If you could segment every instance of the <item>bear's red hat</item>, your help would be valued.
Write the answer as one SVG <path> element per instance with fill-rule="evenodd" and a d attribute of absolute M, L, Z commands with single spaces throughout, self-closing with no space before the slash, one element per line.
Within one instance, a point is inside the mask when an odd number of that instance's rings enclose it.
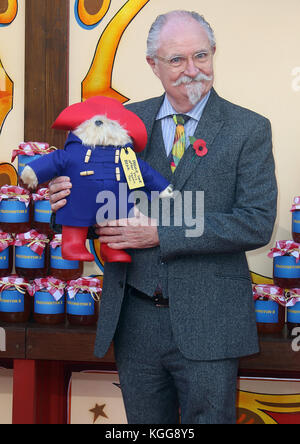
<path fill-rule="evenodd" d="M 124 107 L 118 100 L 103 96 L 97 96 L 87 99 L 86 101 L 73 104 L 63 110 L 52 125 L 52 129 L 68 130 L 73 131 L 83 122 L 90 119 L 96 115 L 105 115 L 110 119 L 119 122 L 122 127 L 126 129 L 130 137 L 132 138 L 135 152 L 140 152 L 144 150 L 147 142 L 147 132 L 144 124 L 138 116 Z"/>

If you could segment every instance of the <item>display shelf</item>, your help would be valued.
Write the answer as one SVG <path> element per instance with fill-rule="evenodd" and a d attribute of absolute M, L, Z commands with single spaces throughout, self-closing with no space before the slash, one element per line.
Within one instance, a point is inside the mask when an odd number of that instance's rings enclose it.
<path fill-rule="evenodd" d="M 55 326 L 49 326 L 32 323 L 28 323 L 26 331 L 26 359 L 51 360 L 68 361 L 91 362 L 99 362 L 114 363 L 113 347 L 111 346 L 105 357 L 100 359 L 94 355 L 94 345 L 96 333 L 96 326 L 89 326 L 87 327 L 71 325 L 67 323 Z"/>
<path fill-rule="evenodd" d="M 24 359 L 26 355 L 26 347 L 25 340 L 26 324 L 11 324 L 0 322 L 0 330 L 1 339 L 0 342 L 1 345 L 0 350 L 0 360 L 5 358 L 18 359 Z M 5 338 L 3 341 L 3 329 L 5 333 Z M 3 342 L 6 344 L 3 348 Z M 1 349 L 5 348 L 5 352 Z"/>

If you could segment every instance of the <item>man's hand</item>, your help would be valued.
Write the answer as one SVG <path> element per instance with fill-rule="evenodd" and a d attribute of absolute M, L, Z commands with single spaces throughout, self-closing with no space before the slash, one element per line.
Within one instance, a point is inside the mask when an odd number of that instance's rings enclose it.
<path fill-rule="evenodd" d="M 125 249 L 132 248 L 139 249 L 155 247 L 159 245 L 159 240 L 156 221 L 147 217 L 141 213 L 135 208 L 135 217 L 125 219 L 121 219 L 113 221 L 108 221 L 96 227 L 96 232 L 99 236 L 99 241 L 108 244 L 109 247 L 113 249 Z"/>
<path fill-rule="evenodd" d="M 51 209 L 54 213 L 55 212 L 66 204 L 66 199 L 65 199 L 70 193 L 70 189 L 72 186 L 71 182 L 69 177 L 61 176 L 54 179 L 50 182 L 49 187 Z"/>

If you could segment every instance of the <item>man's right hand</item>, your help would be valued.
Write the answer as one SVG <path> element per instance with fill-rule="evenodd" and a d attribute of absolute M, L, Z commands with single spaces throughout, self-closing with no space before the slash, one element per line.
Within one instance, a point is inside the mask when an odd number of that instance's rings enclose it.
<path fill-rule="evenodd" d="M 70 183 L 70 178 L 65 176 L 61 176 L 52 180 L 49 184 L 49 190 L 50 198 L 49 198 L 51 206 L 51 211 L 55 212 L 61 208 L 66 204 L 66 199 L 65 199 L 70 193 L 70 189 L 72 186 L 71 181 Z"/>

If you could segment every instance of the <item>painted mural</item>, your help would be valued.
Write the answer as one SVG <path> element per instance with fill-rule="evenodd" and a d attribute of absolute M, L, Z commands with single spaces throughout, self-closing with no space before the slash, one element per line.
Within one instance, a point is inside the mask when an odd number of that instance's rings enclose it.
<path fill-rule="evenodd" d="M 2 63 L 1 54 L 0 55 L 0 136 L 6 119 L 9 113 L 13 108 L 14 88 L 14 84 Z M 10 26 L 17 16 L 18 10 L 18 0 L 0 0 L 0 28 L 2 28 Z M 17 185 L 17 174 L 15 168 L 10 163 L 0 163 L 0 186 L 7 184 Z"/>

